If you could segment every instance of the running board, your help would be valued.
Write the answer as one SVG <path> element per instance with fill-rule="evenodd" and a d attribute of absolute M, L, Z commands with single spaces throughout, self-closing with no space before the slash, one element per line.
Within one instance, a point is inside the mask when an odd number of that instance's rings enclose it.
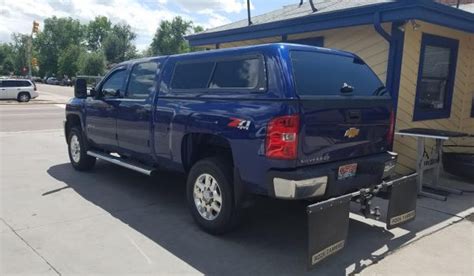
<path fill-rule="evenodd" d="M 154 169 L 134 162 L 125 161 L 119 157 L 117 157 L 107 154 L 99 152 L 91 151 L 87 151 L 87 155 L 115 164 L 124 167 L 141 173 L 146 175 L 150 175 L 153 173 Z"/>

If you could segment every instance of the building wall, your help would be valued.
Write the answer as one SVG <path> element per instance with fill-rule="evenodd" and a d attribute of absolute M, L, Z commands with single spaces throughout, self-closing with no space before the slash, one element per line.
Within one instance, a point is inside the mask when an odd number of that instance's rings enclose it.
<path fill-rule="evenodd" d="M 474 96 L 474 35 L 435 25 L 420 21 L 416 21 L 421 25 L 420 29 L 414 31 L 409 24 L 405 29 L 405 40 L 403 57 L 398 109 L 397 112 L 396 129 L 398 130 L 415 127 L 467 132 L 474 134 L 474 118 L 470 117 L 472 97 Z M 451 112 L 450 118 L 442 119 L 419 121 L 413 122 L 413 116 L 418 73 L 422 36 L 423 32 L 455 39 L 459 40 L 459 45 L 458 56 Z M 397 136 L 395 140 L 394 151 L 399 152 L 399 167 L 397 168 L 399 173 L 407 173 L 414 170 L 416 165 L 416 139 L 409 137 L 403 137 Z M 473 144 L 470 139 L 457 139 L 449 141 L 450 144 Z M 428 144 L 426 150 L 429 152 L 433 145 L 432 141 L 428 140 Z M 467 151 L 466 147 L 461 151 Z"/>

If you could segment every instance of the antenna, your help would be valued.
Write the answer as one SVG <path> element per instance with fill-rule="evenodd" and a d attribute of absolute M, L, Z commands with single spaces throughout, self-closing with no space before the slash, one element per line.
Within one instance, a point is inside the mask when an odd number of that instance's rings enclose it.
<path fill-rule="evenodd" d="M 313 0 L 309 0 L 311 6 L 312 12 L 315 12 L 319 10 L 315 7 Z"/>
<path fill-rule="evenodd" d="M 247 0 L 247 4 L 248 18 L 248 24 L 249 26 L 252 25 L 251 17 L 250 4 L 250 0 Z"/>

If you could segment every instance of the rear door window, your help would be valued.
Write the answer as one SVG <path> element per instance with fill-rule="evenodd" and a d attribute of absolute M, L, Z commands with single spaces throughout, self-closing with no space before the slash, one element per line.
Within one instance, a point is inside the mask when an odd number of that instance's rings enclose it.
<path fill-rule="evenodd" d="M 133 67 L 131 74 L 127 90 L 127 98 L 145 99 L 153 92 L 155 85 L 155 77 L 157 73 L 158 64 L 155 60 L 150 62 L 146 62 L 137 64 Z"/>
<path fill-rule="evenodd" d="M 16 87 L 17 85 L 16 86 L 16 81 L 12 81 L 8 80 L 7 81 L 3 81 L 3 87 Z"/>
<path fill-rule="evenodd" d="M 360 58 L 336 54 L 307 51 L 292 51 L 291 56 L 293 68 L 293 72 L 296 88 L 298 95 L 303 96 L 307 95 L 314 96 L 334 96 L 349 93 L 358 96 L 374 96 L 387 95 L 387 92 L 383 84 L 367 64 L 364 63 Z"/>

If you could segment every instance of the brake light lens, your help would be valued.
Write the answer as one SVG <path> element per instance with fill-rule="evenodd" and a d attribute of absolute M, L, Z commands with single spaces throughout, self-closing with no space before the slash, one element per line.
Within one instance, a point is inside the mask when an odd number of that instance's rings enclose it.
<path fill-rule="evenodd" d="M 390 124 L 386 139 L 389 146 L 392 146 L 394 141 L 395 123 L 395 112 L 392 110 L 390 114 Z"/>
<path fill-rule="evenodd" d="M 266 157 L 274 159 L 280 159 L 291 160 L 296 159 L 297 155 L 299 124 L 300 120 L 299 115 L 289 115 L 274 118 L 269 122 L 267 127 L 266 144 Z"/>

